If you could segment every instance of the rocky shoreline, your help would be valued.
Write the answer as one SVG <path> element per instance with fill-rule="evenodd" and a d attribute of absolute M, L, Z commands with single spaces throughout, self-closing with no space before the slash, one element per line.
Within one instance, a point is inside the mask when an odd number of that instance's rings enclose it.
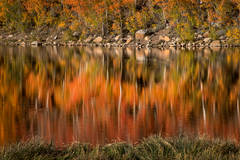
<path fill-rule="evenodd" d="M 217 30 L 215 34 L 215 38 L 211 38 L 210 31 L 202 31 L 200 30 L 194 33 L 194 40 L 190 41 L 182 40 L 174 30 L 175 28 L 167 27 L 161 30 L 155 31 L 150 29 L 142 30 L 137 31 L 134 36 L 129 34 L 124 36 L 120 35 L 101 36 L 95 35 L 90 35 L 85 38 L 80 38 L 80 33 L 74 32 L 69 36 L 67 41 L 64 36 L 66 31 L 62 30 L 54 31 L 54 29 L 50 30 L 42 29 L 35 30 L 29 33 L 6 32 L 0 31 L 0 45 L 21 46 L 89 46 L 96 47 L 94 46 L 103 47 L 134 47 L 141 48 L 145 47 L 150 48 L 167 48 L 171 47 L 180 48 L 204 48 L 227 47 L 239 47 L 240 43 L 236 43 L 230 38 L 232 37 L 227 37 L 226 30 L 222 29 Z"/>

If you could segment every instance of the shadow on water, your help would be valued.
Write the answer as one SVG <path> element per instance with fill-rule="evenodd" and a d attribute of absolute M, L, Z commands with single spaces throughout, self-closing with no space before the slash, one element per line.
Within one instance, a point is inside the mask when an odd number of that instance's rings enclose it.
<path fill-rule="evenodd" d="M 105 48 L 89 48 L 39 47 L 35 48 L 27 47 L 2 47 L 0 49 L 0 146 L 38 136 L 48 141 L 52 141 L 59 146 L 77 141 L 99 144 L 122 140 L 134 143 L 144 137 L 154 134 L 161 134 L 166 137 L 177 136 L 182 133 L 189 136 L 204 135 L 214 138 L 230 139 L 238 141 L 240 136 L 240 113 L 239 109 L 240 89 L 240 49 L 215 49 L 181 50 L 170 49 L 166 50 L 154 49 L 142 49 L 128 48 L 124 49 L 118 48 L 113 49 Z"/>

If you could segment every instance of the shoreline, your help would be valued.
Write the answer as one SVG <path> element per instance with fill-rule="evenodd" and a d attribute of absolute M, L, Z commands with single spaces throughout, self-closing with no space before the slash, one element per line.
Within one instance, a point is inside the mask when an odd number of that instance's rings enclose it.
<path fill-rule="evenodd" d="M 155 31 L 148 31 L 152 29 L 138 30 L 133 37 L 133 35 L 110 35 L 106 36 L 90 35 L 83 39 L 78 37 L 80 33 L 74 32 L 68 37 L 68 41 L 64 36 L 67 31 L 58 31 L 50 33 L 45 30 L 53 30 L 51 29 L 45 29 L 42 31 L 34 30 L 30 33 L 14 32 L 6 32 L 0 31 L 0 45 L 19 46 L 79 46 L 102 47 L 120 47 L 125 48 L 125 47 L 148 48 L 158 48 L 167 49 L 171 47 L 174 48 L 184 49 L 201 48 L 233 48 L 240 47 L 240 43 L 235 42 L 230 39 L 226 34 L 226 30 L 220 29 L 217 33 L 218 38 L 212 39 L 209 32 L 198 32 L 194 33 L 194 40 L 190 41 L 183 40 L 178 36 L 173 27 L 167 27 L 161 30 Z M 46 31 L 46 34 L 41 33 Z"/>

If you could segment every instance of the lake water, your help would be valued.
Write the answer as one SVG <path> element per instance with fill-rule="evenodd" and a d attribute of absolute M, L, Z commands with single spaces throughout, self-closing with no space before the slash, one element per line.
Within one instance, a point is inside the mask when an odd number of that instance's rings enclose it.
<path fill-rule="evenodd" d="M 211 138 L 229 139 L 238 142 L 240 138 L 240 113 L 239 109 L 240 91 L 240 49 L 222 49 L 174 50 L 146 49 L 138 50 L 133 48 L 121 49 L 92 48 L 42 47 L 8 47 L 0 46 L 0 146 L 30 139 L 34 137 L 39 137 L 49 142 L 54 142 L 58 147 L 78 141 L 94 144 L 104 144 L 117 141 L 124 141 L 135 143 L 145 137 L 155 134 L 160 134 L 165 137 L 172 137 L 181 135 L 194 136 L 204 135 Z"/>

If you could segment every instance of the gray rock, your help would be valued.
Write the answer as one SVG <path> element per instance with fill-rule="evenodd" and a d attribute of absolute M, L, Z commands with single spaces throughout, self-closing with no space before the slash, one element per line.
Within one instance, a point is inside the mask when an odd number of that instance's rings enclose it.
<path fill-rule="evenodd" d="M 217 40 L 213 41 L 210 45 L 210 47 L 221 47 L 221 43 L 220 40 Z"/>
<path fill-rule="evenodd" d="M 57 35 L 53 37 L 53 40 L 55 40 L 59 37 Z"/>
<path fill-rule="evenodd" d="M 31 41 L 31 45 L 37 46 L 41 44 L 41 43 L 37 41 L 33 41 L 32 43 Z"/>
<path fill-rule="evenodd" d="M 173 42 L 171 42 L 167 44 L 171 47 L 175 47 L 177 45 Z"/>
<path fill-rule="evenodd" d="M 199 40 L 203 39 L 203 35 L 199 34 L 197 36 L 198 41 Z"/>
<path fill-rule="evenodd" d="M 111 43 L 107 43 L 106 46 L 107 47 L 111 47 Z"/>
<path fill-rule="evenodd" d="M 21 46 L 25 46 L 26 45 L 25 42 L 21 42 L 20 44 Z"/>
<path fill-rule="evenodd" d="M 159 38 L 159 40 L 162 40 L 168 42 L 171 40 L 168 36 L 164 36 L 160 35 Z"/>
<path fill-rule="evenodd" d="M 203 39 L 204 43 L 209 43 L 211 40 L 211 38 L 205 38 Z"/>
<path fill-rule="evenodd" d="M 182 42 L 181 45 L 183 47 L 185 47 L 186 43 Z"/>
<path fill-rule="evenodd" d="M 91 36 L 90 36 L 86 39 L 85 40 L 84 42 L 86 43 L 89 43 L 93 41 L 93 37 Z"/>
<path fill-rule="evenodd" d="M 200 47 L 205 47 L 206 45 L 207 44 L 201 43 L 200 42 Z"/>
<path fill-rule="evenodd" d="M 135 38 L 138 40 L 143 40 L 146 34 L 146 31 L 144 30 L 138 30 L 135 34 Z"/>
<path fill-rule="evenodd" d="M 146 48 L 148 48 L 153 47 L 151 46 L 153 45 L 148 43 L 146 46 Z"/>
<path fill-rule="evenodd" d="M 75 44 L 75 42 L 73 41 L 69 41 L 67 45 L 70 46 L 76 45 Z M 57 42 L 57 44 L 58 44 L 58 43 Z"/>
<path fill-rule="evenodd" d="M 92 41 L 95 43 L 101 43 L 103 40 L 103 38 L 99 36 L 99 37 L 96 38 Z"/>
<path fill-rule="evenodd" d="M 121 35 L 117 35 L 114 39 L 115 42 L 119 41 L 121 37 Z"/>
<path fill-rule="evenodd" d="M 179 38 L 178 36 L 175 41 L 176 42 L 180 42 L 181 40 L 180 36 Z"/>
<path fill-rule="evenodd" d="M 228 42 L 225 40 L 221 40 L 221 42 L 220 40 L 221 44 L 226 44 Z"/>
<path fill-rule="evenodd" d="M 133 37 L 129 35 L 126 40 L 126 44 L 128 44 L 132 42 L 133 41 Z"/>
<path fill-rule="evenodd" d="M 214 27 L 220 28 L 222 26 L 220 22 L 212 22 L 211 26 L 212 25 Z"/>
<path fill-rule="evenodd" d="M 186 45 L 189 47 L 193 46 L 192 45 L 192 43 L 190 42 Z"/>
<path fill-rule="evenodd" d="M 117 44 L 122 44 L 124 41 L 121 37 L 117 42 Z"/>
<path fill-rule="evenodd" d="M 208 36 L 209 38 L 209 32 L 205 32 L 203 35 L 203 37 L 207 38 Z"/>
<path fill-rule="evenodd" d="M 217 37 L 225 36 L 226 34 L 226 30 L 218 30 L 216 33 Z"/>
<path fill-rule="evenodd" d="M 226 40 L 226 36 L 222 36 L 218 38 L 221 40 Z"/>
<path fill-rule="evenodd" d="M 148 36 L 147 36 L 143 39 L 146 41 L 150 41 L 150 37 Z"/>
<path fill-rule="evenodd" d="M 73 35 L 73 37 L 79 37 L 80 35 L 80 33 L 78 32 L 74 32 Z"/>

